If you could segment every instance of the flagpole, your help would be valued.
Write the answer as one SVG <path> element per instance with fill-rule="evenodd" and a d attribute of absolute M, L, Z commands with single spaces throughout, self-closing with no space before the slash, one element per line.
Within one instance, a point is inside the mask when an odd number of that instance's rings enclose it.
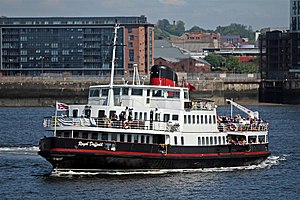
<path fill-rule="evenodd" d="M 54 137 L 56 137 L 56 130 L 57 116 L 57 106 L 58 104 L 56 100 L 55 107 L 55 112 L 54 125 L 55 125 L 54 130 Z"/>

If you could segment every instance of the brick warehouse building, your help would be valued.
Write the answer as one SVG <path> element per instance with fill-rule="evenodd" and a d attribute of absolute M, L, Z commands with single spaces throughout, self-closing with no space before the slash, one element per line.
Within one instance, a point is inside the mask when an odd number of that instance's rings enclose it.
<path fill-rule="evenodd" d="M 0 17 L 0 68 L 3 76 L 38 76 L 44 74 L 60 74 L 102 76 L 110 75 L 111 50 L 111 46 L 113 34 L 113 27 L 116 20 L 120 23 L 120 28 L 118 32 L 118 44 L 116 54 L 116 74 L 120 75 L 133 73 L 133 65 L 137 63 L 140 75 L 149 74 L 150 69 L 154 62 L 153 52 L 154 46 L 154 25 L 148 23 L 144 15 L 139 17 L 21 17 Z"/>

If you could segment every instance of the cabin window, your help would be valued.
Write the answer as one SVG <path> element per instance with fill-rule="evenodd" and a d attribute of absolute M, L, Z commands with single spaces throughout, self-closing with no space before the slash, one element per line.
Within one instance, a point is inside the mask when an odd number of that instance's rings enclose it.
<path fill-rule="evenodd" d="M 256 136 L 249 136 L 248 139 L 248 143 L 256 143 Z"/>
<path fill-rule="evenodd" d="M 129 95 L 129 88 L 122 88 L 122 94 L 125 95 Z"/>
<path fill-rule="evenodd" d="M 176 91 L 168 91 L 167 94 L 167 98 L 175 98 L 179 99 L 180 97 L 180 92 Z"/>
<path fill-rule="evenodd" d="M 139 114 L 139 120 L 142 120 L 143 117 L 143 113 L 141 111 Z"/>
<path fill-rule="evenodd" d="M 134 112 L 134 120 L 137 120 L 138 118 L 138 112 Z"/>
<path fill-rule="evenodd" d="M 170 114 L 164 114 L 164 122 L 168 122 L 170 119 Z"/>
<path fill-rule="evenodd" d="M 218 144 L 221 144 L 221 136 L 218 136 Z"/>
<path fill-rule="evenodd" d="M 124 142 L 124 134 L 120 134 L 120 142 Z"/>
<path fill-rule="evenodd" d="M 145 136 L 143 135 L 141 135 L 141 143 L 145 143 Z"/>
<path fill-rule="evenodd" d="M 213 137 L 210 137 L 210 145 L 214 144 L 213 143 Z"/>
<path fill-rule="evenodd" d="M 205 145 L 205 137 L 202 137 L 202 145 Z"/>
<path fill-rule="evenodd" d="M 150 141 L 150 136 L 146 136 L 146 143 L 148 143 L 149 145 Z"/>
<path fill-rule="evenodd" d="M 156 113 L 155 116 L 155 121 L 160 121 L 160 113 Z"/>
<path fill-rule="evenodd" d="M 210 144 L 209 143 L 209 137 L 206 137 L 206 145 Z"/>
<path fill-rule="evenodd" d="M 184 116 L 184 124 L 188 123 L 187 122 L 187 118 L 185 114 Z"/>
<path fill-rule="evenodd" d="M 79 138 L 79 134 L 78 131 L 74 131 L 73 134 L 73 138 Z"/>
<path fill-rule="evenodd" d="M 216 117 L 217 116 L 213 115 L 213 124 L 216 124 Z"/>
<path fill-rule="evenodd" d="M 91 115 L 91 110 L 89 109 L 85 109 L 84 111 L 85 117 L 90 117 Z"/>
<path fill-rule="evenodd" d="M 162 90 L 153 90 L 152 92 L 152 96 L 155 97 L 164 97 L 163 92 Z"/>
<path fill-rule="evenodd" d="M 223 144 L 226 144 L 226 140 L 225 136 L 222 137 L 223 141 Z"/>
<path fill-rule="evenodd" d="M 110 90 L 106 89 L 102 89 L 102 95 L 100 96 L 108 96 L 108 91 Z"/>
<path fill-rule="evenodd" d="M 91 138 L 94 139 L 98 139 L 98 133 L 92 133 L 92 134 Z"/>
<path fill-rule="evenodd" d="M 106 133 L 102 133 L 102 140 L 108 140 L 108 134 Z"/>
<path fill-rule="evenodd" d="M 177 136 L 174 136 L 174 144 L 177 145 Z"/>
<path fill-rule="evenodd" d="M 191 117 L 192 116 L 188 115 L 188 124 L 191 124 Z"/>
<path fill-rule="evenodd" d="M 91 89 L 89 92 L 89 96 L 92 97 L 99 97 L 100 93 L 99 89 Z"/>
<path fill-rule="evenodd" d="M 214 144 L 217 144 L 217 137 L 215 135 L 214 140 Z"/>
<path fill-rule="evenodd" d="M 117 141 L 117 134 L 116 133 L 112 133 L 111 136 L 111 140 L 113 141 Z"/>
<path fill-rule="evenodd" d="M 174 90 L 170 90 L 168 91 L 167 92 L 167 98 L 179 98 L 180 96 L 180 92 Z"/>
<path fill-rule="evenodd" d="M 172 115 L 172 120 L 174 120 L 178 121 L 179 117 L 178 115 Z"/>
<path fill-rule="evenodd" d="M 201 137 L 198 137 L 198 145 L 201 145 Z"/>
<path fill-rule="evenodd" d="M 103 118 L 105 115 L 105 110 L 98 110 L 98 118 Z"/>
<path fill-rule="evenodd" d="M 72 109 L 73 117 L 76 118 L 78 117 L 78 111 L 79 113 L 78 109 L 74 109 L 73 111 Z"/>
<path fill-rule="evenodd" d="M 147 113 L 145 111 L 144 115 L 144 119 L 146 122 L 147 118 Z"/>
<path fill-rule="evenodd" d="M 193 114 L 192 119 L 193 124 L 195 124 L 195 114 L 194 116 Z"/>
<path fill-rule="evenodd" d="M 147 97 L 149 97 L 151 93 L 149 88 L 147 91 Z"/>
<path fill-rule="evenodd" d="M 212 117 L 213 116 L 209 115 L 209 124 L 213 123 L 212 122 Z"/>
<path fill-rule="evenodd" d="M 186 90 L 184 93 L 184 99 L 188 99 L 188 92 Z"/>
<path fill-rule="evenodd" d="M 201 124 L 205 123 L 203 121 L 203 115 L 201 115 Z"/>
<path fill-rule="evenodd" d="M 87 132 L 83 132 L 82 134 L 82 138 L 87 139 L 88 137 L 88 133 Z"/>
<path fill-rule="evenodd" d="M 264 135 L 260 135 L 259 137 L 258 135 L 258 140 L 260 143 L 264 143 L 265 141 L 265 136 Z"/>
<path fill-rule="evenodd" d="M 205 120 L 205 124 L 207 124 L 208 120 L 207 119 L 207 115 L 204 116 Z"/>
<path fill-rule="evenodd" d="M 132 95 L 138 96 L 142 96 L 143 92 L 143 90 L 141 89 L 134 89 L 133 87 L 132 91 Z"/>
<path fill-rule="evenodd" d="M 64 137 L 70 137 L 70 132 L 64 132 Z"/>
<path fill-rule="evenodd" d="M 56 135 L 57 137 L 61 137 L 62 135 L 62 133 L 61 132 L 57 132 Z"/>
<path fill-rule="evenodd" d="M 181 140 L 181 145 L 184 145 L 184 137 L 182 135 Z"/>
<path fill-rule="evenodd" d="M 133 136 L 133 142 L 138 143 L 138 136 L 139 135 L 135 134 Z"/>
<path fill-rule="evenodd" d="M 127 135 L 127 142 L 131 142 L 132 140 L 132 136 L 131 135 Z"/>
<path fill-rule="evenodd" d="M 197 118 L 197 124 L 199 124 L 200 123 L 199 116 L 198 114 L 196 118 Z"/>
<path fill-rule="evenodd" d="M 109 114 L 109 118 L 112 118 L 116 112 L 115 110 L 110 110 Z"/>
<path fill-rule="evenodd" d="M 120 88 L 114 88 L 113 91 L 114 95 L 120 95 Z"/>

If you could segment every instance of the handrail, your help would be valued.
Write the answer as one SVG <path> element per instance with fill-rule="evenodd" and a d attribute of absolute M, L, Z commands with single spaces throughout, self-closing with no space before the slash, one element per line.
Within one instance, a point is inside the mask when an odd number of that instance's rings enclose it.
<path fill-rule="evenodd" d="M 117 120 L 115 121 L 105 117 L 101 118 L 89 117 L 91 118 L 81 117 L 72 117 L 56 116 L 52 116 L 48 117 L 45 117 L 43 123 L 44 128 L 55 127 L 91 127 L 106 128 L 127 129 L 153 130 L 160 131 L 169 131 L 168 122 L 164 122 L 154 121 L 151 124 L 150 121 L 141 120 L 123 121 Z"/>

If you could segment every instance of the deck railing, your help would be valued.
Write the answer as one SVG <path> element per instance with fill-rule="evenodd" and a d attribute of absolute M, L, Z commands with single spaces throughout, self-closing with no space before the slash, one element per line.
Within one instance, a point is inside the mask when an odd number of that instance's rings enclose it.
<path fill-rule="evenodd" d="M 51 117 L 45 117 L 43 123 L 44 128 L 51 127 L 93 127 L 106 128 L 127 129 L 136 129 L 149 130 L 164 131 L 168 131 L 173 130 L 167 122 L 163 122 L 155 121 L 152 122 L 143 120 L 122 121 L 118 120 L 117 121 L 113 121 L 108 118 L 96 118 L 90 117 L 92 118 L 76 117 L 78 118 L 72 117 L 53 116 Z"/>

